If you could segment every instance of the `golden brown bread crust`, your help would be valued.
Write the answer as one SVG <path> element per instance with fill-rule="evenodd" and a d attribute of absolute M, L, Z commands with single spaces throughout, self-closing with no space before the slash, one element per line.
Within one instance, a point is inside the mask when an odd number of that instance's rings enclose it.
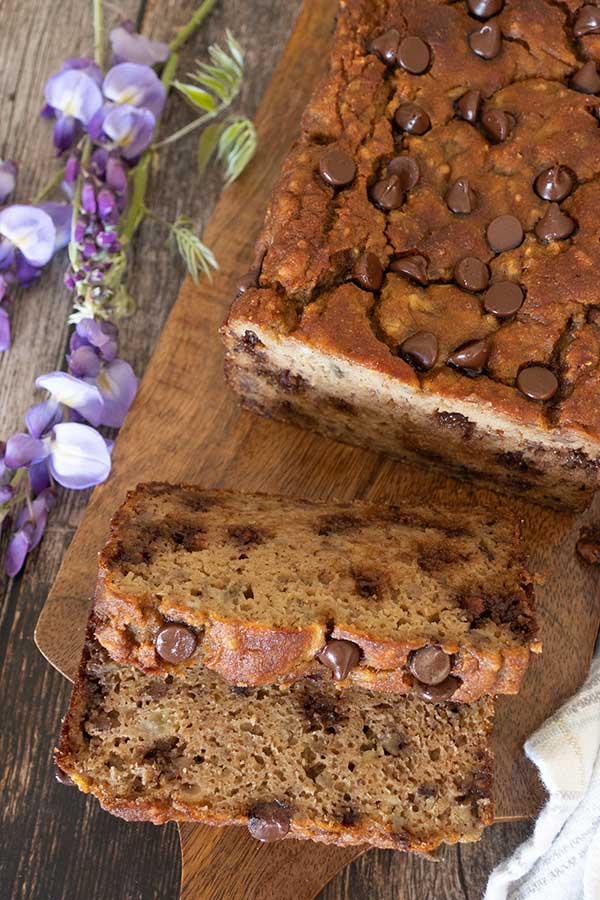
<path fill-rule="evenodd" d="M 505 38 L 495 59 L 481 59 L 469 47 L 468 36 L 480 25 L 462 1 L 450 4 L 437 0 L 342 0 L 327 73 L 303 115 L 301 136 L 289 153 L 270 202 L 255 261 L 260 270 L 259 284 L 235 298 L 225 329 L 228 379 L 250 409 L 403 458 L 421 460 L 552 505 L 584 508 L 597 488 L 600 475 L 600 318 L 596 274 L 600 261 L 596 215 L 600 199 L 597 96 L 572 89 L 571 80 L 590 54 L 596 59 L 599 40 L 591 34 L 576 41 L 572 30 L 579 2 L 568 7 L 548 0 L 508 0 L 495 20 Z M 526 299 L 516 315 L 504 320 L 484 311 L 482 295 L 459 289 L 452 276 L 457 262 L 470 255 L 489 265 L 492 282 L 508 279 L 521 285 Z M 537 174 L 558 163 L 576 175 L 575 187 L 559 204 L 578 226 L 572 237 L 545 243 L 534 232 L 549 204 L 532 189 Z M 412 75 L 399 66 L 388 67 L 369 47 L 371 41 L 389 29 L 421 37 L 430 47 L 434 63 L 424 75 Z M 385 176 L 387 162 L 400 153 L 416 160 L 421 175 L 400 208 L 384 212 L 369 199 L 373 182 Z M 480 122 L 473 124 L 456 115 L 455 103 L 468 90 L 480 90 L 483 112 L 507 111 L 513 126 L 507 139 L 492 144 Z M 558 378 L 559 391 L 546 403 L 528 399 L 515 384 L 521 368 L 530 364 L 548 366 Z M 318 174 L 319 159 L 333 146 L 351 155 L 358 170 L 352 185 L 334 191 Z M 401 357 L 400 345 L 417 331 L 433 332 L 439 341 L 438 359 L 429 371 L 419 373 Z M 526 237 L 516 249 L 495 254 L 485 237 L 488 223 L 505 213 L 518 217 Z M 490 353 L 483 373 L 475 378 L 446 364 L 451 353 L 468 341 L 485 340 Z M 373 253 L 387 272 L 381 289 L 364 289 L 353 282 L 352 266 L 362 252 Z M 444 413 L 466 416 L 473 410 L 470 452 L 451 440 L 435 418 L 436 400 Z M 402 133 L 393 122 L 400 103 L 417 102 L 431 118 L 431 128 L 422 135 Z M 426 258 L 428 284 L 423 287 L 388 269 L 391 261 L 416 252 Z M 470 214 L 455 214 L 446 203 L 449 186 L 466 176 L 477 199 Z M 369 416 L 380 399 L 388 421 Z M 501 458 L 519 455 L 517 471 Z M 360 382 L 367 380 L 369 389 L 359 393 Z"/>

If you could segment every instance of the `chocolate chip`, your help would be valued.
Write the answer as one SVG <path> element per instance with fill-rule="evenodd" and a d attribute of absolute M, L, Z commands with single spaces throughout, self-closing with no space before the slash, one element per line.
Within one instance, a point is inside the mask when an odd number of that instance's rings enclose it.
<path fill-rule="evenodd" d="M 188 659 L 195 651 L 197 642 L 195 636 L 191 630 L 184 625 L 170 624 L 162 629 L 158 634 L 155 641 L 156 650 L 160 657 L 166 661 L 174 664 L 182 662 Z"/>
<path fill-rule="evenodd" d="M 388 211 L 400 208 L 404 201 L 404 193 L 402 189 L 399 177 L 396 175 L 392 175 L 375 183 L 371 189 L 370 194 L 371 198 L 375 204 L 384 210 Z"/>
<path fill-rule="evenodd" d="M 481 374 L 489 358 L 490 348 L 485 340 L 476 340 L 464 344 L 453 352 L 448 358 L 447 362 L 451 367 L 459 369 L 469 375 L 473 376 Z"/>
<path fill-rule="evenodd" d="M 513 119 L 505 110 L 492 109 L 484 111 L 481 117 L 481 124 L 486 135 L 491 142 L 496 144 L 504 142 L 510 136 L 513 125 Z"/>
<path fill-rule="evenodd" d="M 72 778 L 55 763 L 54 774 L 56 781 L 65 786 L 74 786 L 75 783 Z"/>
<path fill-rule="evenodd" d="M 395 63 L 398 47 L 400 40 L 400 33 L 394 28 L 388 30 L 372 41 L 368 48 L 370 52 L 376 54 L 382 61 L 391 66 Z"/>
<path fill-rule="evenodd" d="M 535 365 L 531 365 L 521 370 L 517 377 L 517 386 L 522 393 L 530 399 L 544 401 L 553 397 L 556 393 L 558 389 L 558 380 L 552 371 L 545 366 Z"/>
<path fill-rule="evenodd" d="M 367 252 L 360 255 L 355 261 L 352 272 L 352 278 L 363 289 L 369 291 L 376 291 L 382 286 L 384 271 L 378 257 L 373 252 Z"/>
<path fill-rule="evenodd" d="M 410 35 L 402 39 L 399 45 L 396 56 L 400 66 L 410 73 L 419 75 L 426 71 L 430 64 L 431 58 L 431 52 L 429 46 L 420 38 L 414 35 Z"/>
<path fill-rule="evenodd" d="M 468 178 L 459 178 L 452 184 L 447 193 L 446 198 L 446 202 L 450 210 L 457 214 L 468 214 L 472 212 L 476 204 L 476 196 L 470 185 Z"/>
<path fill-rule="evenodd" d="M 248 830 L 254 839 L 264 842 L 273 842 L 281 840 L 289 833 L 292 818 L 290 808 L 279 801 L 265 802 L 256 803 L 248 812 Z"/>
<path fill-rule="evenodd" d="M 319 162 L 319 170 L 322 177 L 327 183 L 334 187 L 343 187 L 348 185 L 353 181 L 356 174 L 356 164 L 350 155 L 340 149 L 332 148 L 325 153 L 321 158 Z"/>
<path fill-rule="evenodd" d="M 490 60 L 496 57 L 500 52 L 502 45 L 502 33 L 498 23 L 495 19 L 484 24 L 477 30 L 469 34 L 468 41 L 471 48 L 474 53 L 483 59 Z"/>
<path fill-rule="evenodd" d="M 487 19 L 500 13 L 504 6 L 504 0 L 467 0 L 467 5 L 471 14 L 480 19 Z"/>
<path fill-rule="evenodd" d="M 395 260 L 391 262 L 389 267 L 391 271 L 399 273 L 413 280 L 422 285 L 428 284 L 427 265 L 427 260 L 421 254 L 412 254 Z"/>
<path fill-rule="evenodd" d="M 411 103 L 402 103 L 396 111 L 394 119 L 397 126 L 404 131 L 411 134 L 421 135 L 427 132 L 431 127 L 431 121 L 429 116 L 425 110 L 417 104 Z"/>
<path fill-rule="evenodd" d="M 485 290 L 489 282 L 489 271 L 487 265 L 479 259 L 475 257 L 465 257 L 456 264 L 454 271 L 454 279 L 461 288 L 470 292 L 477 292 Z"/>
<path fill-rule="evenodd" d="M 511 317 L 519 310 L 523 302 L 524 297 L 523 292 L 519 285 L 513 282 L 503 280 L 496 282 L 489 287 L 484 297 L 484 307 L 486 312 L 493 314 L 502 319 Z"/>
<path fill-rule="evenodd" d="M 436 337 L 433 333 L 421 331 L 414 334 L 403 342 L 400 348 L 401 357 L 418 371 L 426 371 L 431 369 L 435 364 L 438 354 L 438 342 Z"/>
<path fill-rule="evenodd" d="M 396 157 L 389 162 L 387 168 L 388 175 L 397 175 L 400 181 L 400 187 L 405 191 L 411 191 L 417 184 L 420 177 L 420 170 L 417 161 L 412 157 L 406 155 Z"/>
<path fill-rule="evenodd" d="M 316 654 L 316 659 L 325 666 L 333 671 L 333 676 L 336 681 L 344 680 L 352 670 L 358 665 L 360 658 L 360 649 L 358 645 L 353 642 L 341 639 L 330 639 L 322 650 Z"/>
<path fill-rule="evenodd" d="M 534 228 L 535 233 L 539 240 L 544 243 L 548 243 L 552 241 L 565 239 L 571 235 L 575 228 L 575 223 L 560 207 L 557 203 L 550 203 L 543 216 L 539 219 Z"/>
<path fill-rule="evenodd" d="M 250 289 L 254 289 L 259 287 L 260 268 L 254 268 L 249 270 L 246 274 L 242 276 L 238 282 L 236 292 L 236 296 L 238 296 Z"/>
<path fill-rule="evenodd" d="M 476 122 L 478 117 L 481 100 L 481 91 L 477 90 L 469 90 L 457 100 L 455 106 L 456 112 L 459 117 L 472 124 Z"/>
<path fill-rule="evenodd" d="M 576 183 L 576 177 L 570 169 L 561 165 L 555 165 L 541 172 L 534 181 L 534 190 L 539 197 L 545 200 L 559 202 L 566 198 L 572 191 Z"/>
<path fill-rule="evenodd" d="M 517 247 L 522 243 L 524 235 L 521 224 L 517 218 L 511 215 L 503 215 L 496 218 L 488 225 L 487 232 L 487 239 L 490 246 L 494 251 L 498 253 L 510 250 Z"/>
<path fill-rule="evenodd" d="M 597 71 L 595 60 L 588 60 L 571 78 L 570 83 L 570 87 L 580 92 L 591 94 L 595 94 L 600 93 L 600 77 Z"/>
<path fill-rule="evenodd" d="M 442 682 L 449 676 L 452 666 L 452 658 L 441 647 L 434 645 L 427 645 L 411 653 L 408 666 L 412 674 L 421 682 L 428 685 L 436 685 Z"/>
<path fill-rule="evenodd" d="M 428 685 L 416 680 L 413 685 L 413 691 L 418 698 L 432 702 L 442 702 L 451 698 L 461 685 L 461 680 L 453 676 L 448 676 L 445 680 L 438 684 Z"/>
<path fill-rule="evenodd" d="M 585 5 L 579 9 L 573 27 L 573 34 L 577 39 L 587 34 L 596 34 L 600 33 L 600 10 L 597 6 L 589 5 Z"/>
<path fill-rule="evenodd" d="M 600 529 L 597 527 L 584 527 L 581 528 L 579 537 L 576 544 L 576 550 L 580 558 L 586 563 L 590 565 L 600 565 Z"/>

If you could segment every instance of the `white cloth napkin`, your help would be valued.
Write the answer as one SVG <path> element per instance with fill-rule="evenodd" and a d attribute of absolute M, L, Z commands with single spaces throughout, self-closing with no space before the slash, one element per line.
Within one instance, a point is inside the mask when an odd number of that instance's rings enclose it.
<path fill-rule="evenodd" d="M 578 693 L 550 718 L 525 744 L 525 753 L 538 768 L 549 797 L 537 820 L 532 836 L 491 873 L 484 900 L 600 900 L 600 653 L 597 649 L 588 678 Z"/>

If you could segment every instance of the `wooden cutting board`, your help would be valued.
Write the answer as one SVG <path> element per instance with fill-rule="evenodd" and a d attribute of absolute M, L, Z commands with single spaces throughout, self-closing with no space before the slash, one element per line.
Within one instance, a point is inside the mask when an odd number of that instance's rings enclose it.
<path fill-rule="evenodd" d="M 217 334 L 238 277 L 248 264 L 272 185 L 291 139 L 297 134 L 300 115 L 325 64 L 337 0 L 308 0 L 303 9 L 258 114 L 259 155 L 240 181 L 224 193 L 205 235 L 222 268 L 212 284 L 185 282 L 113 453 L 114 470 L 108 483 L 96 489 L 39 619 L 35 638 L 42 654 L 69 679 L 75 676 L 95 579 L 96 556 L 106 536 L 107 522 L 127 491 L 142 479 L 198 482 L 206 486 L 266 491 L 317 498 L 440 501 L 463 506 L 478 501 L 496 509 L 509 508 L 521 515 L 532 561 L 547 579 L 538 592 L 544 655 L 533 661 L 520 697 L 500 699 L 496 731 L 495 794 L 498 820 L 532 816 L 544 796 L 535 772 L 522 755 L 523 740 L 582 682 L 588 666 L 600 622 L 596 573 L 579 562 L 573 551 L 581 522 L 593 520 L 593 510 L 579 519 L 494 495 L 378 456 L 245 413 L 223 383 L 221 346 Z M 310 900 L 357 852 L 292 841 L 272 846 L 257 844 L 241 829 L 212 829 L 194 824 L 180 827 L 183 857 L 182 896 L 188 900 L 200 898 Z"/>

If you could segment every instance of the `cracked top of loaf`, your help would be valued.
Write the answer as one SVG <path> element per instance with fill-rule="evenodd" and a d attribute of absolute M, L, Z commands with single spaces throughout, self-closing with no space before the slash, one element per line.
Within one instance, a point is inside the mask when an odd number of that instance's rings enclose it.
<path fill-rule="evenodd" d="M 595 65 L 600 52 L 600 24 L 581 3 L 544 0 L 457 0 L 346 0 L 341 4 L 328 73 L 304 113 L 301 135 L 284 164 L 258 245 L 255 283 L 247 280 L 232 309 L 230 321 L 247 320 L 435 394 L 457 399 L 475 399 L 523 424 L 599 440 L 600 288 L 597 275 L 600 253 L 596 217 L 600 202 L 600 80 Z"/>

